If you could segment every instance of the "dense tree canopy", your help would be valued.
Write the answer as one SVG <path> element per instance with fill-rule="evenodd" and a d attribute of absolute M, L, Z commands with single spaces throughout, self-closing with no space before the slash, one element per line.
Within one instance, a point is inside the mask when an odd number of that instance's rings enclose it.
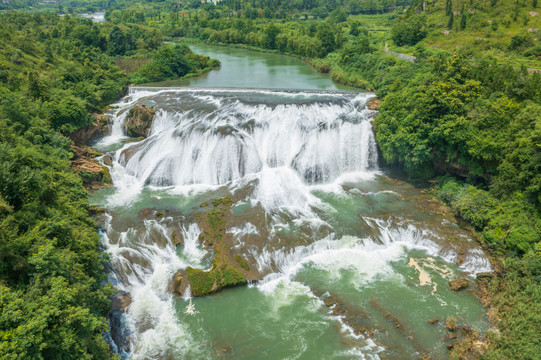
<path fill-rule="evenodd" d="M 0 16 L 0 158 L 0 359 L 109 359 L 113 357 L 103 335 L 109 330 L 105 316 L 109 308 L 111 289 L 105 282 L 104 264 L 107 258 L 99 249 L 99 236 L 94 222 L 90 219 L 87 193 L 78 174 L 74 173 L 70 160 L 73 155 L 69 140 L 63 135 L 88 125 L 100 109 L 122 95 L 128 83 L 128 75 L 115 65 L 115 58 L 128 53 L 141 53 L 159 66 L 168 68 L 167 75 L 177 77 L 206 66 L 212 60 L 192 53 L 184 46 L 164 46 L 152 56 L 152 50 L 161 46 L 161 35 L 155 30 L 136 25 L 128 26 L 96 25 L 89 20 L 78 18 L 7 12 Z"/>

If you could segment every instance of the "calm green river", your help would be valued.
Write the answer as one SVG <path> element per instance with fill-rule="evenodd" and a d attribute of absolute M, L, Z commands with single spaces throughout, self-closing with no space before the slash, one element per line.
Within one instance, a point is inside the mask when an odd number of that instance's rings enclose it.
<path fill-rule="evenodd" d="M 201 77 L 132 88 L 129 94 L 109 111 L 111 133 L 93 144 L 106 155 L 101 159 L 109 165 L 114 187 L 93 192 L 91 202 L 107 209 L 100 220 L 103 244 L 111 258 L 110 282 L 125 294 L 126 311 L 114 321 L 111 340 L 124 357 L 132 359 L 418 359 L 425 355 L 446 360 L 450 334 L 442 320 L 451 318 L 460 326 L 469 326 L 482 332 L 488 327 L 484 309 L 472 292 L 476 273 L 490 271 L 490 263 L 470 234 L 442 215 L 438 205 L 413 186 L 389 176 L 378 165 L 378 154 L 371 124 L 376 112 L 365 107 L 372 94 L 353 92 L 333 84 L 328 75 L 320 74 L 306 64 L 291 57 L 223 47 L 193 46 L 194 51 L 221 60 L 222 68 Z M 248 285 L 228 289 L 203 297 L 194 297 L 185 279 L 187 267 L 211 270 L 213 257 L 225 257 L 250 280 Z M 230 208 L 226 206 L 225 229 L 219 251 L 200 243 L 208 230 L 203 219 L 213 209 L 212 200 L 226 196 L 234 200 Z M 127 111 L 137 103 L 153 107 L 156 113 L 149 136 L 141 141 L 127 138 L 123 129 Z M 458 292 L 449 291 L 448 281 L 468 277 L 471 289 Z M 240 257 L 245 261 L 246 268 L 232 260 Z M 172 279 L 182 275 L 182 287 Z"/>

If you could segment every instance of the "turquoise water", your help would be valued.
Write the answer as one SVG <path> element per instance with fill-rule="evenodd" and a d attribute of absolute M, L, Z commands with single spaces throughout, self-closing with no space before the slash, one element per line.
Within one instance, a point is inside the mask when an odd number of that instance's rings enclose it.
<path fill-rule="evenodd" d="M 313 68 L 297 58 L 271 53 L 256 52 L 248 50 L 217 46 L 192 45 L 191 49 L 196 53 L 206 55 L 221 61 L 221 69 L 217 71 L 212 71 L 199 77 L 179 80 L 170 80 L 152 84 L 154 86 L 182 86 L 214 88 L 218 87 L 229 88 L 245 88 L 291 90 L 355 90 L 345 86 L 333 83 L 328 75 L 319 73 Z"/>

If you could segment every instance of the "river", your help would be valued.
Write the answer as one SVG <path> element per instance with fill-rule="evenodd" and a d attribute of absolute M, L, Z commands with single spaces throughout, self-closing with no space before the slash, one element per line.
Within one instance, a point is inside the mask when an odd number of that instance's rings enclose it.
<path fill-rule="evenodd" d="M 328 76 L 291 57 L 222 47 L 194 46 L 194 51 L 219 59 L 223 67 L 198 78 L 160 83 L 153 87 L 136 87 L 109 112 L 111 133 L 94 144 L 94 148 L 111 155 L 114 187 L 92 192 L 91 202 L 107 210 L 100 218 L 103 244 L 111 259 L 109 281 L 132 298 L 122 318 L 124 342 L 122 355 L 132 359 L 412 359 L 427 355 L 440 359 L 447 359 L 447 331 L 442 320 L 450 317 L 483 333 L 488 325 L 482 305 L 470 291 L 451 292 L 447 281 L 468 276 L 473 288 L 476 273 L 490 271 L 490 263 L 471 235 L 445 216 L 438 204 L 408 183 L 392 178 L 378 166 L 378 153 L 371 125 L 376 112 L 367 109 L 366 102 L 375 95 L 336 87 Z M 213 280 L 229 270 L 248 279 L 247 285 L 225 289 L 209 296 L 193 297 L 187 269 L 213 270 Z M 149 137 L 143 140 L 128 139 L 121 128 L 127 112 L 136 103 L 152 106 L 156 112 Z M 441 321 L 428 324 L 434 317 Z"/>

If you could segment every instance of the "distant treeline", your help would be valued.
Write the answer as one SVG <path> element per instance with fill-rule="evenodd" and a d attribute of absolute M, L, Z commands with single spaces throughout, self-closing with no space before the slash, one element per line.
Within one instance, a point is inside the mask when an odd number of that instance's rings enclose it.
<path fill-rule="evenodd" d="M 206 11 L 219 10 L 237 15 L 242 14 L 253 19 L 258 17 L 273 18 L 285 18 L 291 14 L 305 13 L 320 18 L 326 18 L 333 10 L 340 9 L 350 14 L 371 13 L 378 13 L 391 11 L 397 7 L 403 7 L 413 4 L 413 0 L 333 0 L 329 1 L 321 0 L 222 0 L 215 4 L 210 1 L 192 0 L 179 2 L 178 0 L 148 0 L 142 1 L 120 0 L 58 0 L 53 2 L 32 0 L 11 0 L 7 3 L 0 3 L 0 10 L 17 9 L 27 9 L 32 7 L 38 10 L 51 11 L 57 11 L 62 13 L 103 11 L 109 9 L 124 9 L 138 6 L 138 16 L 146 17 L 157 12 L 165 14 L 190 9 L 201 9 Z"/>

